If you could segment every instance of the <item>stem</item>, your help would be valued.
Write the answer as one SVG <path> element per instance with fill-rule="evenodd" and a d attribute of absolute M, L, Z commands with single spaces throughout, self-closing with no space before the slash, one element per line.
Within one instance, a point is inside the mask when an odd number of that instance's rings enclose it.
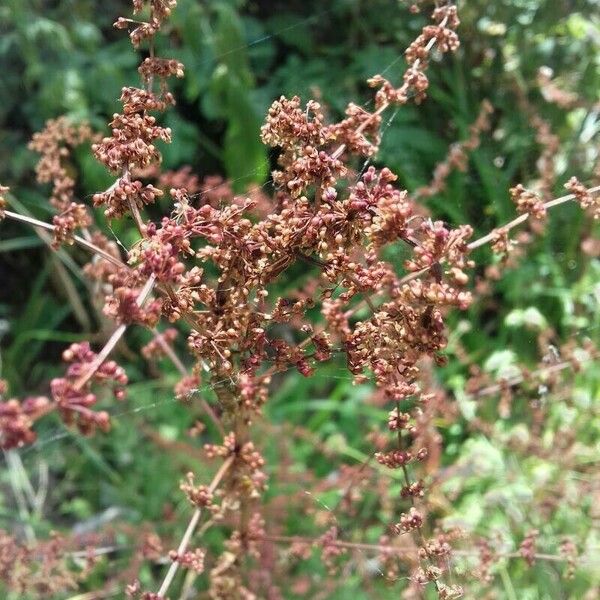
<path fill-rule="evenodd" d="M 529 213 L 525 213 L 514 219 L 505 225 L 495 229 L 486 235 L 468 244 L 469 251 L 484 245 L 493 240 L 497 230 L 501 229 L 508 231 L 521 224 L 527 221 L 530 217 Z M 577 198 L 575 194 L 569 194 L 564 196 L 548 201 L 543 204 L 544 208 L 549 209 Z M 600 191 L 600 186 L 597 186 L 587 189 L 588 194 L 594 194 Z"/>
<path fill-rule="evenodd" d="M 356 129 L 356 134 L 360 134 L 371 124 L 374 119 L 382 114 L 391 104 L 386 100 L 381 106 Z M 342 154 L 346 148 L 346 144 L 341 144 L 332 154 L 332 159 L 338 159 Z M 434 36 L 425 47 L 426 52 L 429 53 L 435 44 L 437 39 Z M 421 63 L 420 59 L 417 58 L 411 66 L 412 69 L 418 69 Z M 439 26 L 443 28 L 447 24 L 448 18 L 446 17 L 440 22 Z M 403 83 L 402 88 L 406 88 L 406 83 Z"/>
<path fill-rule="evenodd" d="M 185 554 L 192 536 L 195 530 L 201 515 L 201 508 L 196 508 L 187 527 L 185 532 L 177 549 L 178 556 Z M 179 561 L 173 561 L 170 566 L 168 571 L 158 591 L 159 598 L 164 598 L 179 568 Z M 228 457 L 218 470 L 209 486 L 211 492 L 215 491 L 223 477 L 234 461 L 234 455 Z"/>
<path fill-rule="evenodd" d="M 156 341 L 163 351 L 171 361 L 182 376 L 186 376 L 189 374 L 186 368 L 179 357 L 175 352 L 173 348 L 168 344 L 162 335 L 158 332 L 154 330 L 154 337 Z"/>
<path fill-rule="evenodd" d="M 86 383 L 90 380 L 114 348 L 125 332 L 127 328 L 127 324 L 121 324 L 113 333 L 93 362 L 91 363 L 90 367 L 76 382 L 74 386 L 75 390 L 81 390 Z M 140 292 L 136 300 L 137 305 L 141 307 L 154 287 L 156 276 L 152 274 Z"/>
<path fill-rule="evenodd" d="M 244 550 L 247 548 L 247 530 L 250 517 L 250 507 L 247 496 L 243 491 L 240 496 L 240 513 L 239 526 L 241 543 Z M 248 425 L 245 418 L 243 408 L 238 405 L 238 411 L 235 417 L 234 428 L 236 439 L 236 445 L 240 450 L 248 442 L 249 438 Z"/>
<path fill-rule="evenodd" d="M 405 485 L 409 488 L 411 484 L 410 478 L 406 464 L 402 464 L 401 468 L 404 476 Z M 426 539 L 423 530 L 422 524 L 417 530 L 420 543 L 424 549 L 426 546 Z M 404 445 L 402 435 L 402 429 L 399 428 L 397 432 L 398 449 L 402 452 Z M 434 585 L 439 597 L 440 591 L 439 581 L 433 580 Z M 415 498 L 411 495 L 409 495 L 411 505 L 416 508 Z M 400 405 L 399 401 L 396 401 L 396 410 L 399 416 L 400 412 Z M 430 563 L 434 562 L 429 558 L 424 559 Z M 421 558 L 419 556 L 419 562 L 421 562 Z"/>
<path fill-rule="evenodd" d="M 174 350 L 164 339 L 161 334 L 155 331 L 155 339 L 167 356 L 175 366 L 181 375 L 185 377 L 190 374 Z M 225 437 L 225 431 L 218 417 L 208 402 L 204 398 L 200 398 L 200 402 L 201 406 L 218 430 L 221 436 Z"/>
<path fill-rule="evenodd" d="M 89 241 L 79 236 L 75 235 L 73 238 L 74 242 L 81 247 L 97 255 L 119 267 L 126 267 L 126 265 L 121 261 Z M 5 209 L 4 214 L 6 218 L 31 225 L 35 227 L 51 231 L 55 231 L 55 226 L 37 219 L 19 214 Z"/>
<path fill-rule="evenodd" d="M 129 199 L 129 204 L 132 215 L 136 225 L 142 237 L 145 237 L 144 230 L 145 232 L 145 226 L 143 221 L 141 215 L 140 211 L 136 203 L 130 200 Z"/>

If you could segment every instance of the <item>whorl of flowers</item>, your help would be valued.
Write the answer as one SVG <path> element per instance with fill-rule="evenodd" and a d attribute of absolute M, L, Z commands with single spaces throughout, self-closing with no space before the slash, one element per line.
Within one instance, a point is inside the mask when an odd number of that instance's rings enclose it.
<path fill-rule="evenodd" d="M 10 399 L 6 401 L 0 402 L 0 447 L 4 450 L 21 447 L 25 445 L 32 444 L 38 438 L 32 428 L 36 419 L 41 417 L 47 412 L 51 402 L 44 396 L 26 398 L 22 401 L 15 399 Z"/>

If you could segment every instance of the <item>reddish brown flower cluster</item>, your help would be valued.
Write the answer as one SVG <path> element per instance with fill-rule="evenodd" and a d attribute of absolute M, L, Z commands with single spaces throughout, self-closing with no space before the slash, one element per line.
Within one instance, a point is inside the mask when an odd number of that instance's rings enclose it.
<path fill-rule="evenodd" d="M 119 260 L 111 262 L 103 258 L 97 257 L 85 266 L 84 270 L 87 276 L 101 284 L 101 290 L 104 294 L 104 305 L 103 312 L 119 323 L 124 324 L 138 323 L 150 327 L 154 327 L 161 315 L 163 308 L 163 299 L 147 299 L 147 295 L 144 291 L 144 283 L 148 284 L 148 279 L 152 274 L 136 269 L 128 268 L 125 264 L 119 265 L 120 259 L 117 245 L 96 231 L 91 238 L 96 247 L 100 248 L 109 255 Z M 139 253 L 139 247 L 130 252 L 131 260 L 135 260 Z"/>
<path fill-rule="evenodd" d="M 162 191 L 150 184 L 144 185 L 141 181 L 137 180 L 131 181 L 129 175 L 126 175 L 116 181 L 114 185 L 104 192 L 100 193 L 94 194 L 93 199 L 94 206 L 106 206 L 105 214 L 109 218 L 121 218 L 130 211 L 133 204 L 138 210 L 149 204 L 154 203 L 155 199 L 163 195 Z"/>
<path fill-rule="evenodd" d="M 414 506 L 410 508 L 409 513 L 402 513 L 400 516 L 400 522 L 392 526 L 393 533 L 399 534 L 422 528 L 423 523 L 423 517 Z"/>
<path fill-rule="evenodd" d="M 194 474 L 190 472 L 186 477 L 186 481 L 180 485 L 180 489 L 185 493 L 190 503 L 197 507 L 207 507 L 211 506 L 214 497 L 208 486 L 202 485 L 195 485 L 194 480 Z"/>
<path fill-rule="evenodd" d="M 79 430 L 85 434 L 91 434 L 96 428 L 107 430 L 110 426 L 109 414 L 105 411 L 97 412 L 91 409 L 97 402 L 97 393 L 92 390 L 92 386 L 111 386 L 115 398 L 119 400 L 123 399 L 125 395 L 124 387 L 128 380 L 124 370 L 111 360 L 98 363 L 98 355 L 90 349 L 89 343 L 85 342 L 80 344 L 73 344 L 63 354 L 63 360 L 69 364 L 64 377 L 51 380 L 52 399 L 66 424 L 76 424 Z"/>
<path fill-rule="evenodd" d="M 425 542 L 423 547 L 419 549 L 419 554 L 422 559 L 442 558 L 451 556 L 451 547 L 447 538 L 448 537 L 442 534 Z M 417 517 L 413 515 L 414 516 L 409 515 L 409 522 L 411 522 Z"/>
<path fill-rule="evenodd" d="M 106 137 L 98 144 L 94 144 L 93 148 L 96 158 L 113 171 L 127 170 L 136 168 L 143 169 L 152 163 L 160 160 L 160 155 L 153 143 L 159 139 L 167 143 L 171 142 L 170 129 L 156 125 L 155 117 L 148 115 L 145 108 L 141 108 L 135 103 L 132 107 L 127 101 L 124 93 L 121 98 L 124 103 L 124 114 L 115 116 L 110 124 L 113 132 L 112 138 Z M 94 200 L 96 204 L 109 203 L 109 196 L 103 198 L 98 194 Z M 134 112 L 135 108 L 143 112 Z"/>
<path fill-rule="evenodd" d="M 534 565 L 536 560 L 536 542 L 539 535 L 539 530 L 534 529 L 529 531 L 521 543 L 519 548 L 519 552 L 523 558 L 524 558 L 528 565 L 530 567 Z"/>
<path fill-rule="evenodd" d="M 21 403 L 16 399 L 10 399 L 4 402 L 0 402 L 0 447 L 4 450 L 21 447 L 32 443 L 37 439 L 37 435 L 32 429 L 34 422 L 49 411 L 50 405 L 48 398 L 41 396 L 25 398 Z"/>
<path fill-rule="evenodd" d="M 218 456 L 224 458 L 234 454 L 236 449 L 235 433 L 231 432 L 223 439 L 222 445 L 210 444 L 205 444 L 204 450 L 208 458 L 212 459 Z"/>
<path fill-rule="evenodd" d="M 493 252 L 503 255 L 508 256 L 512 251 L 514 247 L 515 242 L 509 238 L 509 231 L 505 228 L 499 228 L 493 231 L 493 239 L 491 245 Z"/>
<path fill-rule="evenodd" d="M 122 286 L 116 289 L 113 294 L 107 297 L 103 312 L 117 323 L 124 324 L 138 323 L 146 326 L 152 328 L 156 325 L 160 317 L 162 304 L 160 300 L 156 299 L 152 300 L 141 306 L 139 300 L 139 289 Z"/>
<path fill-rule="evenodd" d="M 421 497 L 424 495 L 424 483 L 421 479 L 419 481 L 412 483 L 406 485 L 402 487 L 401 494 L 401 498 L 405 498 L 414 497 L 412 498 Z"/>
<path fill-rule="evenodd" d="M 363 108 L 350 102 L 345 112 L 346 118 L 340 122 L 331 126 L 331 132 L 336 141 L 341 143 L 353 154 L 366 157 L 374 155 L 378 149 L 381 137 L 380 129 L 381 119 L 380 115 L 374 114 L 367 111 Z"/>
<path fill-rule="evenodd" d="M 176 551 L 169 552 L 169 557 L 172 561 L 180 563 L 184 567 L 192 570 L 198 574 L 202 573 L 204 570 L 204 563 L 206 552 L 200 548 L 195 548 L 197 549 L 187 551 L 179 555 Z"/>
<path fill-rule="evenodd" d="M 303 110 L 299 97 L 294 97 L 290 100 L 282 97 L 270 107 L 266 123 L 262 129 L 262 139 L 265 144 L 281 148 L 282 152 L 279 158 L 279 163 L 284 170 L 273 172 L 274 181 L 294 198 L 300 196 L 308 186 L 317 183 L 322 187 L 328 187 L 334 185 L 338 177 L 345 175 L 346 168 L 342 161 L 319 149 L 328 142 L 332 142 L 335 138 L 330 128 L 324 126 L 324 115 L 318 102 L 309 101 Z"/>
<path fill-rule="evenodd" d="M 69 155 L 71 149 L 93 138 L 89 125 L 83 124 L 79 126 L 71 124 L 64 116 L 57 119 L 49 120 L 42 131 L 34 134 L 28 147 L 41 155 L 40 159 L 36 166 L 37 180 L 41 183 L 52 183 L 53 187 L 49 201 L 57 210 L 62 210 L 70 204 L 73 200 L 75 181 L 72 177 L 68 175 L 68 171 L 63 162 Z"/>
<path fill-rule="evenodd" d="M 249 441 L 240 446 L 236 441 L 236 435 L 231 431 L 224 439 L 222 445 L 207 444 L 203 447 L 208 458 L 235 456 L 236 471 L 237 483 L 232 489 L 233 492 L 243 497 L 256 498 L 260 497 L 260 492 L 265 489 L 267 477 L 262 468 L 265 464 L 264 458 L 256 449 L 253 442 Z M 239 485 L 241 481 L 244 485 Z"/>
<path fill-rule="evenodd" d="M 167 90 L 166 79 L 172 76 L 183 77 L 183 66 L 178 61 L 158 58 L 154 55 L 145 59 L 139 67 L 139 71 L 145 84 L 146 88 L 124 87 L 120 99 L 123 105 L 123 113 L 114 115 L 111 125 L 112 135 L 93 145 L 94 155 L 112 171 L 123 173 L 121 178 L 108 191 L 94 195 L 94 205 L 106 205 L 106 213 L 109 218 L 118 218 L 130 211 L 134 211 L 153 201 L 163 192 L 150 185 L 144 186 L 139 180 L 132 180 L 130 174 L 135 170 L 143 170 L 152 165 L 160 162 L 160 154 L 154 143 L 159 140 L 170 143 L 170 129 L 157 125 L 155 117 L 150 115 L 149 111 L 162 111 L 174 103 L 173 95 Z M 152 43 L 153 36 L 160 30 L 162 23 L 176 5 L 175 0 L 151 0 L 150 4 L 150 21 L 139 24 L 130 34 L 133 45 L 137 46 L 144 41 Z M 118 28 L 127 28 L 132 20 L 121 18 L 114 24 Z M 144 1 L 134 2 L 134 13 L 143 9 Z M 160 82 L 158 94 L 153 91 L 155 78 Z"/>
<path fill-rule="evenodd" d="M 53 217 L 54 231 L 53 247 L 57 247 L 64 243 L 73 244 L 73 236 L 76 229 L 88 227 L 92 221 L 87 209 L 84 205 L 74 201 L 75 180 L 68 174 L 68 170 L 64 162 L 69 157 L 71 149 L 93 138 L 90 128 L 87 124 L 76 126 L 71 124 L 65 117 L 47 121 L 45 128 L 41 132 L 35 133 L 28 147 L 39 153 L 41 157 L 36 167 L 37 182 L 44 183 L 51 182 L 53 186 L 50 201 L 59 214 Z"/>
<path fill-rule="evenodd" d="M 121 29 L 128 28 L 132 23 L 137 26 L 130 32 L 130 36 L 133 46 L 137 47 L 144 41 L 151 40 L 160 29 L 163 21 L 170 16 L 172 9 L 176 7 L 176 0 L 133 0 L 134 15 L 141 12 L 145 4 L 149 4 L 150 8 L 150 20 L 147 22 L 141 22 L 121 17 L 115 22 L 115 27 Z"/>
<path fill-rule="evenodd" d="M 422 32 L 406 51 L 406 57 L 409 67 L 404 76 L 404 82 L 400 88 L 396 88 L 387 80 L 380 75 L 375 76 L 369 80 L 369 84 L 373 87 L 379 88 L 375 99 L 378 110 L 390 104 L 405 104 L 412 95 L 416 103 L 422 102 L 426 97 L 426 92 L 429 86 L 429 82 L 425 72 L 428 65 L 430 52 L 434 46 L 439 53 L 454 52 L 459 48 L 459 41 L 456 31 L 460 23 L 456 7 L 451 5 L 445 5 L 434 9 L 433 16 L 434 25 L 424 27 Z"/>
<path fill-rule="evenodd" d="M 580 204 L 582 208 L 590 211 L 594 219 L 600 219 L 600 197 L 598 194 L 592 195 L 580 181 L 575 177 L 573 177 L 565 184 L 565 188 L 570 192 L 574 194 L 578 203 Z"/>

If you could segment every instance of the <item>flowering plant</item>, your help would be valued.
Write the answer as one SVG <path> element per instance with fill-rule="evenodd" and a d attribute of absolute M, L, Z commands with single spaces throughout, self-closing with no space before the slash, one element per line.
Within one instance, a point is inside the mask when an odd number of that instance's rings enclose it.
<path fill-rule="evenodd" d="M 96 352 L 89 342 L 74 343 L 64 351 L 65 372 L 50 382 L 47 396 L 4 400 L 0 405 L 0 440 L 5 451 L 35 443 L 37 422 L 53 412 L 84 436 L 110 430 L 110 411 L 97 408 L 108 389 L 119 402 L 126 397 L 128 373 L 110 357 L 128 329 L 137 325 L 152 332 L 152 339 L 140 352 L 151 361 L 166 356 L 181 374 L 173 392 L 181 402 L 202 408 L 204 418 L 193 427 L 207 460 L 216 463 L 213 479 L 206 477 L 206 462 L 186 475 L 179 488 L 189 502 L 189 520 L 176 547 L 167 552 L 169 566 L 154 587 L 133 577 L 125 591 L 130 598 L 165 600 L 174 588 L 180 568 L 192 574 L 183 586 L 189 592 L 200 575 L 208 597 L 218 599 L 283 598 L 282 582 L 293 576 L 294 561 L 308 560 L 312 545 L 318 547 L 335 589 L 335 571 L 356 560 L 355 552 L 376 551 L 379 573 L 407 597 L 459 598 L 467 586 L 489 582 L 491 569 L 497 561 L 519 557 L 529 566 L 549 556 L 575 569 L 577 545 L 568 537 L 560 542 L 560 554 L 550 555 L 538 549 L 540 532 L 532 527 L 525 532 L 517 550 L 507 551 L 493 538 L 474 539 L 465 528 L 443 522 L 436 494 L 458 476 L 441 465 L 438 420 L 458 418 L 454 399 L 439 386 L 434 373 L 447 365 L 451 315 L 470 308 L 474 295 L 485 296 L 490 275 L 473 287 L 474 251 L 488 243 L 496 254 L 495 275 L 518 262 L 524 243 L 517 245 L 512 230 L 527 222 L 534 233 L 540 231 L 552 208 L 575 200 L 593 218 L 600 216 L 599 187 L 569 178 L 566 195 L 551 197 L 551 153 L 556 141 L 541 119 L 535 124 L 544 147 L 537 190 L 517 184 L 509 191 L 520 216 L 478 238 L 469 224 L 453 226 L 433 218 L 422 201 L 442 190 L 452 169 L 465 170 L 468 156 L 492 126 L 493 106 L 485 101 L 465 140 L 456 144 L 435 170 L 430 184 L 411 193 L 397 186 L 398 175 L 387 167 L 365 166 L 378 153 L 385 110 L 426 102 L 432 58 L 459 50 L 459 15 L 453 2 L 436 5 L 429 22 L 406 50 L 407 69 L 399 85 L 377 74 L 367 82 L 375 90 L 373 110 L 350 103 L 342 120 L 330 122 L 321 103 L 282 96 L 273 102 L 261 131 L 261 140 L 276 153 L 271 195 L 256 189 L 237 196 L 225 184 L 195 192 L 200 183 L 187 170 L 160 175 L 161 144 L 171 143 L 171 130 L 156 117 L 176 102 L 168 80 L 185 76 L 182 62 L 157 56 L 155 42 L 176 4 L 175 0 L 133 0 L 134 18 L 119 17 L 114 27 L 128 31 L 134 47 L 148 50 L 138 69 L 143 87 L 124 87 L 121 94 L 122 111 L 110 121 L 110 135 L 103 137 L 61 118 L 49 122 L 30 144 L 41 156 L 37 171 L 38 182 L 52 184 L 51 206 L 57 211 L 50 225 L 10 210 L 9 190 L 2 187 L 1 216 L 50 231 L 52 248 L 76 244 L 92 253 L 84 274 L 103 295 L 103 313 L 116 324 L 106 343 Z M 269 431 L 264 412 L 280 374 L 293 370 L 307 379 L 340 354 L 356 386 L 372 383 L 377 401 L 387 412 L 380 430 L 368 434 L 372 458 L 340 474 L 342 493 L 336 508 L 350 516 L 358 513 L 370 478 L 380 474 L 376 504 L 385 521 L 377 543 L 346 540 L 336 516 L 326 515 L 319 536 L 281 535 L 285 518 L 269 491 L 269 472 L 264 442 L 255 431 Z M 72 148 L 89 141 L 94 155 L 116 178 L 109 188 L 93 195 L 92 203 L 109 220 L 132 219 L 139 238 L 125 253 L 95 223 L 93 209 L 76 199 L 76 185 L 66 164 Z M 562 348 L 562 360 L 491 382 L 473 366 L 467 392 L 475 398 L 501 394 L 501 411 L 509 411 L 515 386 L 541 384 L 560 388 L 560 381 L 549 381 L 547 374 L 580 367 L 597 353 L 592 344 Z M 16 588 L 28 586 L 28 550 L 7 536 L 7 581 Z M 549 450 L 542 442 L 521 442 L 533 454 L 555 459 L 572 471 L 580 457 L 572 438 Z M 458 583 L 456 561 L 478 551 L 477 580 Z M 292 269 L 311 270 L 312 279 L 284 294 L 277 284 Z M 223 530 L 219 551 L 210 553 L 199 536 L 209 529 Z M 166 554 L 151 534 L 138 554 L 151 560 Z M 160 220 L 149 217 L 152 205 L 168 195 L 171 208 Z M 537 407 L 529 417 L 541 430 L 551 414 Z M 472 415 L 470 425 L 491 436 L 497 435 L 481 417 Z M 183 336 L 189 358 L 181 359 L 175 349 Z M 404 252 L 401 262 L 388 259 L 390 248 Z M 202 396 L 204 385 L 215 395 L 211 402 Z M 58 561 L 54 545 L 45 564 Z M 563 432 L 547 428 L 558 441 Z M 60 565 L 62 583 L 70 577 Z"/>

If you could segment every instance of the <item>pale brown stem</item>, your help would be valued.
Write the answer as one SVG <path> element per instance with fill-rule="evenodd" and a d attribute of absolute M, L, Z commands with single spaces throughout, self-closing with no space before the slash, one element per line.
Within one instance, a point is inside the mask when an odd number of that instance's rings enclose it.
<path fill-rule="evenodd" d="M 81 390 L 85 384 L 89 381 L 108 356 L 112 351 L 127 329 L 127 325 L 121 324 L 113 333 L 87 371 L 75 382 L 74 389 Z M 153 274 L 149 278 L 140 292 L 136 300 L 137 305 L 141 307 L 149 295 L 155 283 L 155 275 Z"/>
<path fill-rule="evenodd" d="M 143 221 L 141 215 L 139 208 L 135 202 L 129 200 L 129 204 L 132 215 L 136 225 L 142 237 L 145 237 L 145 226 Z"/>
<path fill-rule="evenodd" d="M 185 553 L 199 521 L 201 514 L 201 508 L 196 508 L 187 527 L 185 532 L 177 549 L 177 554 L 180 556 Z M 158 596 L 162 598 L 166 594 L 179 568 L 179 561 L 173 561 L 158 591 Z M 232 464 L 235 457 L 232 455 L 227 458 L 215 475 L 209 486 L 209 491 L 214 492 L 220 483 L 225 474 Z"/>
<path fill-rule="evenodd" d="M 97 255 L 119 267 L 126 267 L 126 265 L 121 261 L 89 241 L 79 236 L 75 235 L 73 238 L 75 243 L 81 247 Z M 4 211 L 5 217 L 15 221 L 25 223 L 37 228 L 53 231 L 55 230 L 55 226 L 37 219 L 6 210 Z"/>
<path fill-rule="evenodd" d="M 525 213 L 514 219 L 505 225 L 495 229 L 486 235 L 468 244 L 469 251 L 475 249 L 488 243 L 493 240 L 498 230 L 503 230 L 508 231 L 521 224 L 527 221 L 530 217 L 530 213 Z M 544 208 L 549 209 L 577 198 L 575 194 L 569 194 L 564 196 L 548 201 L 543 204 Z M 597 186 L 587 189 L 588 194 L 597 194 L 600 190 L 600 186 Z"/>
<path fill-rule="evenodd" d="M 248 427 L 242 406 L 238 406 L 237 412 L 235 416 L 234 425 L 234 430 L 236 438 L 236 445 L 241 449 L 249 440 L 249 434 Z M 249 501 L 243 491 L 240 498 L 240 508 L 239 531 L 243 549 L 247 549 L 247 531 L 250 518 L 250 506 Z M 238 461 L 239 468 L 241 461 Z"/>
<path fill-rule="evenodd" d="M 190 374 L 183 363 L 172 347 L 168 344 L 159 332 L 154 331 L 155 339 L 161 348 L 177 369 L 181 375 L 185 377 Z M 201 406 L 218 430 L 221 436 L 225 437 L 225 431 L 218 417 L 208 402 L 204 398 L 200 398 L 200 402 Z"/>
<path fill-rule="evenodd" d="M 157 331 L 153 331 L 155 339 L 158 344 L 161 348 L 165 354 L 171 361 L 177 369 L 182 376 L 186 376 L 189 374 L 186 368 L 179 357 L 170 345 L 164 338 L 161 333 Z"/>

